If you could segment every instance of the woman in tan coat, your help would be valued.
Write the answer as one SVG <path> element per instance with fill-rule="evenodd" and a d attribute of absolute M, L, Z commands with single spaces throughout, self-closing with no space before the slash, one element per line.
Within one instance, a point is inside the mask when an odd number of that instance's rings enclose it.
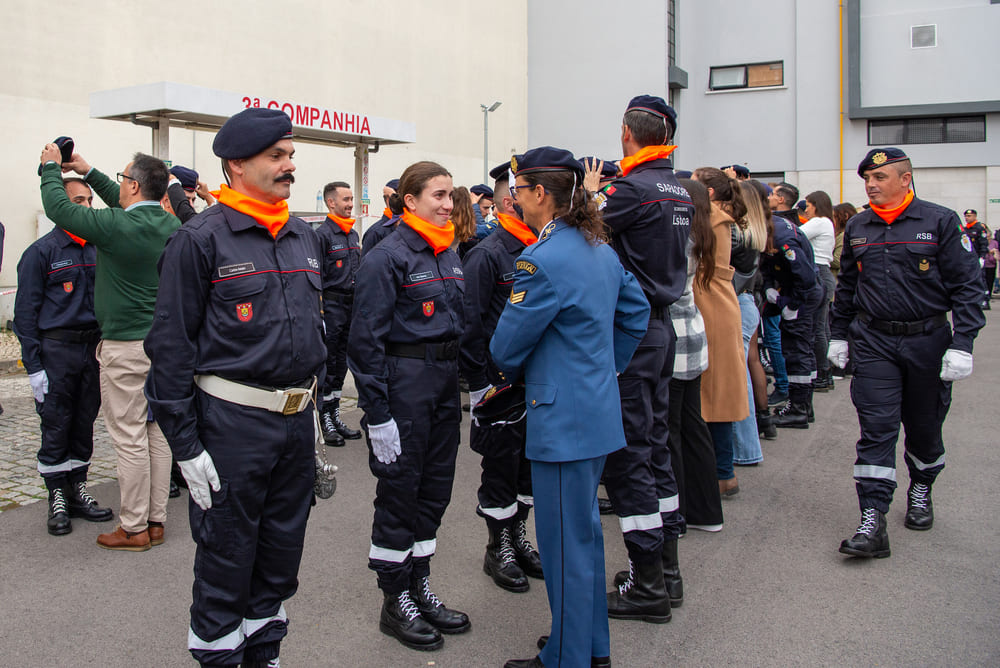
<path fill-rule="evenodd" d="M 717 473 L 721 494 L 730 497 L 739 491 L 733 467 L 733 423 L 749 416 L 746 381 L 746 361 L 743 346 L 740 308 L 732 281 L 734 270 L 730 264 L 731 244 L 731 225 L 745 215 L 746 209 L 737 182 L 718 169 L 705 167 L 695 170 L 693 178 L 705 186 L 711 203 L 710 223 L 716 239 L 714 271 L 707 290 L 696 281 L 694 288 L 695 302 L 704 319 L 708 345 L 709 365 L 701 380 L 702 415 L 712 434 L 716 455 Z"/>

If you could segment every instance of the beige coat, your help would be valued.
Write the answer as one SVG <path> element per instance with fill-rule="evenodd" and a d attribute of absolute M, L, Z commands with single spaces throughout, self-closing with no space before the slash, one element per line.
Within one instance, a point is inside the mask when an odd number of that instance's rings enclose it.
<path fill-rule="evenodd" d="M 734 270 L 730 263 L 732 218 L 712 203 L 711 225 L 716 238 L 715 271 L 710 284 L 710 291 L 705 291 L 696 279 L 693 292 L 696 304 L 704 319 L 708 345 L 708 368 L 701 377 L 702 416 L 706 422 L 736 422 L 749 416 L 749 405 L 746 381 L 746 360 L 743 348 L 741 312 L 732 281 Z"/>

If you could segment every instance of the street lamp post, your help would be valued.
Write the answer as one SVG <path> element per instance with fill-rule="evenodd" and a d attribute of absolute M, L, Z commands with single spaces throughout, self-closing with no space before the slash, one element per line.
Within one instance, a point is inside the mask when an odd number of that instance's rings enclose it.
<path fill-rule="evenodd" d="M 495 101 L 492 105 L 488 107 L 484 104 L 480 105 L 484 115 L 484 172 L 483 183 L 486 184 L 488 179 L 489 166 L 488 159 L 488 113 L 495 111 L 501 104 L 501 101 Z"/>

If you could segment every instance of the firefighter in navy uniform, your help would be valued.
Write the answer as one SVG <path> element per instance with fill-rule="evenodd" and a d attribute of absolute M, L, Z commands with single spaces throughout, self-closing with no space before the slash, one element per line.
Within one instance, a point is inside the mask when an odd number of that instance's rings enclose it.
<path fill-rule="evenodd" d="M 954 211 L 916 198 L 912 189 L 912 165 L 904 152 L 896 148 L 873 148 L 859 165 L 858 173 L 864 180 L 871 207 L 848 220 L 834 307 L 828 357 L 839 364 L 853 358 L 852 398 L 858 413 L 860 429 L 854 473 L 862 520 L 855 534 L 841 543 L 841 553 L 862 557 L 889 557 L 890 551 L 885 519 L 896 485 L 895 455 L 900 423 L 905 427 L 905 459 L 910 478 L 904 527 L 926 531 L 934 524 L 930 489 L 945 463 L 942 428 L 951 400 L 951 382 L 971 375 L 973 341 L 986 320 L 981 310 L 982 282 L 978 259 Z M 948 326 L 947 311 L 952 311 L 952 327 Z"/>
<path fill-rule="evenodd" d="M 773 248 L 761 254 L 760 265 L 767 301 L 780 312 L 781 347 L 785 360 L 789 386 L 789 398 L 787 403 L 774 411 L 773 424 L 778 427 L 806 429 L 813 419 L 812 396 L 812 382 L 817 376 L 817 364 L 813 350 L 815 338 L 814 315 L 823 300 L 824 289 L 819 283 L 811 244 L 797 226 L 775 213 L 772 217 L 773 225 Z"/>
<path fill-rule="evenodd" d="M 446 607 L 429 587 L 430 561 L 436 550 L 436 533 L 451 496 L 460 433 L 461 407 L 458 379 L 459 338 L 464 328 L 463 273 L 458 255 L 449 248 L 455 237 L 451 220 L 453 177 L 441 166 L 432 162 L 418 162 L 405 169 L 396 195 L 406 206 L 398 229 L 364 256 L 358 273 L 353 317 L 348 346 L 348 363 L 356 382 L 370 449 L 369 465 L 377 482 L 369 564 L 384 595 L 379 630 L 418 650 L 436 650 L 444 644 L 440 633 L 458 634 L 470 629 L 469 616 Z"/>
<path fill-rule="evenodd" d="M 340 417 L 340 400 L 347 371 L 346 350 L 353 304 L 356 274 L 361 258 L 359 235 L 353 228 L 355 221 L 350 215 L 353 208 L 353 194 L 347 182 L 337 181 L 326 185 L 322 194 L 330 214 L 317 230 L 323 250 L 323 304 L 327 349 L 327 368 L 320 419 L 326 445 L 338 447 L 344 445 L 344 439 L 360 439 L 361 433 L 343 423 Z"/>
<path fill-rule="evenodd" d="M 288 214 L 287 201 L 294 172 L 291 120 L 281 111 L 251 108 L 232 116 L 217 133 L 212 146 L 232 187 L 221 185 L 217 204 L 189 220 L 171 237 L 160 260 L 160 284 L 153 325 L 144 343 L 152 364 L 146 388 L 154 416 L 160 424 L 188 484 L 190 525 L 197 548 L 188 647 L 201 665 L 277 666 L 281 639 L 287 634 L 287 617 L 283 602 L 294 594 L 315 477 L 316 419 L 314 393 L 326 369 L 321 310 L 321 246 L 310 225 Z"/>
<path fill-rule="evenodd" d="M 676 147 L 668 145 L 677 130 L 676 112 L 660 98 L 643 94 L 630 100 L 623 118 L 621 139 L 624 157 L 619 166 L 623 176 L 604 188 L 596 198 L 610 232 L 610 241 L 625 269 L 636 276 L 651 307 L 648 329 L 628 367 L 618 378 L 627 448 L 608 454 L 604 472 L 605 487 L 619 520 L 629 557 L 629 570 L 616 576 L 617 589 L 608 594 L 608 612 L 610 617 L 664 623 L 671 620 L 671 608 L 683 603 L 683 586 L 678 564 L 677 541 L 682 529 L 677 486 L 672 468 L 668 443 L 669 383 L 673 369 L 676 338 L 667 308 L 680 297 L 685 287 L 687 270 L 686 246 L 694 207 L 686 191 L 677 183 L 669 156 Z"/>
<path fill-rule="evenodd" d="M 510 192 L 509 161 L 491 170 L 490 176 L 495 179 L 494 197 L 499 227 L 470 250 L 464 258 L 466 327 L 461 342 L 460 367 L 471 388 L 470 397 L 474 415 L 481 400 L 507 402 L 505 394 L 518 395 L 519 416 L 502 415 L 492 422 L 477 419 L 471 426 L 470 443 L 473 450 L 482 456 L 482 473 L 476 512 L 485 519 L 490 534 L 484 560 L 484 570 L 499 587 L 516 592 L 528 591 L 530 585 L 526 575 L 540 579 L 543 574 L 539 555 L 527 538 L 526 520 L 533 503 L 530 465 L 525 456 L 526 419 L 523 410 L 523 384 L 513 385 L 501 376 L 489 353 L 489 343 L 505 305 L 510 297 L 516 262 L 522 251 L 537 240 L 536 233 L 523 222 Z"/>
<path fill-rule="evenodd" d="M 969 239 L 975 253 L 979 259 L 980 267 L 984 267 L 986 255 L 989 253 L 989 234 L 985 224 L 977 220 L 977 212 L 973 209 L 969 209 L 964 212 L 965 223 L 962 230 Z M 985 311 L 991 309 L 989 296 L 991 286 L 985 285 L 985 273 L 984 276 L 984 294 L 985 298 L 981 305 Z"/>
<path fill-rule="evenodd" d="M 82 239 L 57 227 L 25 249 L 17 266 L 18 284 L 14 307 L 14 330 L 21 344 L 23 364 L 28 375 L 41 421 L 41 445 L 37 457 L 37 466 L 47 488 L 49 499 L 47 529 L 52 536 L 71 533 L 71 517 L 81 517 L 89 521 L 107 521 L 112 519 L 112 510 L 100 507 L 87 491 L 86 482 L 93 449 L 93 424 L 100 408 L 99 369 L 95 354 L 100 332 L 94 310 L 94 292 L 96 249 Z M 90 187 L 80 178 L 65 180 L 66 194 L 74 204 L 90 207 L 93 197 Z"/>

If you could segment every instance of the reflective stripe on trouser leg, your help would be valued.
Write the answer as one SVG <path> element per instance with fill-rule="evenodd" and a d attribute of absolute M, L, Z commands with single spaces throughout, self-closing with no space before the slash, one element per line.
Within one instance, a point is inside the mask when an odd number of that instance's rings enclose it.
<path fill-rule="evenodd" d="M 816 378 L 816 362 L 814 352 L 815 333 L 814 316 L 822 295 L 822 289 L 818 284 L 807 295 L 798 308 L 798 317 L 794 320 L 782 319 L 780 323 L 781 335 L 781 345 L 788 377 L 789 389 L 789 400 L 798 403 L 810 403 L 812 398 L 812 380 Z"/>

